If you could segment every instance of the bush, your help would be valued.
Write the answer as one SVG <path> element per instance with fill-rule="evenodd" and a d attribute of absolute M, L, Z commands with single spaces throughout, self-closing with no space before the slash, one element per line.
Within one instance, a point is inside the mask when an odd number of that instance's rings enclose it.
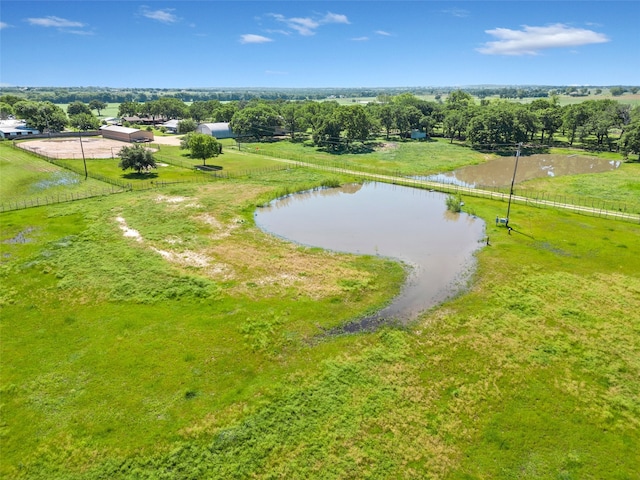
<path fill-rule="evenodd" d="M 446 205 L 448 210 L 455 213 L 459 213 L 463 204 L 463 203 L 460 196 L 458 195 L 448 195 L 446 199 Z"/>

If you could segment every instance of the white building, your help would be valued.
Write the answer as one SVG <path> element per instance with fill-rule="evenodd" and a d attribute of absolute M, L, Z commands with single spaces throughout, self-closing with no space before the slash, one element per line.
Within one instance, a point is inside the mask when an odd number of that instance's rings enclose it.
<path fill-rule="evenodd" d="M 232 131 L 229 123 L 225 122 L 218 122 L 216 123 L 205 123 L 201 124 L 196 128 L 196 132 L 214 136 L 216 139 L 231 138 L 235 138 L 236 136 Z"/>
<path fill-rule="evenodd" d="M 24 138 L 31 135 L 36 135 L 41 134 L 39 130 L 27 127 L 25 122 L 22 120 L 2 120 L 0 123 L 0 138 L 7 139 L 15 139 Z"/>

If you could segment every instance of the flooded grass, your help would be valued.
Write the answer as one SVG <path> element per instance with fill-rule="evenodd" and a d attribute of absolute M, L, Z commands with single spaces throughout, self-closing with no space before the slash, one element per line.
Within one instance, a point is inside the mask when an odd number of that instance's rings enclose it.
<path fill-rule="evenodd" d="M 92 179 L 85 180 L 83 176 L 47 162 L 19 149 L 12 148 L 8 142 L 0 142 L 0 167 L 2 171 L 0 178 L 0 190 L 2 194 L 2 199 L 0 203 L 32 201 L 36 199 L 42 199 L 42 203 L 46 203 L 46 198 L 55 199 L 60 195 L 83 195 L 93 190 L 97 191 L 109 188 L 108 184 Z"/>

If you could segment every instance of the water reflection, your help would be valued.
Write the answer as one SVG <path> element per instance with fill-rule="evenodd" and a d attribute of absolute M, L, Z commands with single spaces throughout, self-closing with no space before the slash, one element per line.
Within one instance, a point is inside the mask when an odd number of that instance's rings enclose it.
<path fill-rule="evenodd" d="M 392 318 L 406 321 L 457 292 L 466 281 L 473 265 L 473 253 L 481 246 L 484 235 L 484 222 L 466 213 L 453 214 L 446 209 L 444 194 L 424 190 L 379 183 L 365 183 L 292 195 L 275 201 L 256 212 L 256 223 L 263 230 L 301 244 L 343 252 L 386 256 L 399 259 L 412 267 L 409 279 L 401 294 L 386 308 L 368 322 Z"/>
<path fill-rule="evenodd" d="M 618 169 L 622 162 L 576 155 L 563 155 L 537 154 L 528 156 L 520 156 L 516 178 L 517 183 L 536 178 L 592 173 L 599 173 Z M 483 164 L 464 167 L 454 171 L 420 178 L 438 182 L 473 188 L 493 186 L 497 187 L 510 185 L 512 180 L 515 162 L 515 157 L 504 157 L 492 160 Z"/>

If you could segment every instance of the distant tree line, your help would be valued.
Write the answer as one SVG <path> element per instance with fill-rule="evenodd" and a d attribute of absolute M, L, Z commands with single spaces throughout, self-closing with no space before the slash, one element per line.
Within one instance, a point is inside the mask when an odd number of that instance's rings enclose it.
<path fill-rule="evenodd" d="M 583 101 L 561 107 L 556 96 L 536 99 L 527 104 L 501 99 L 482 99 L 478 102 L 469 92 L 456 90 L 449 93 L 444 101 L 423 100 L 408 92 L 395 95 L 381 94 L 372 102 L 343 105 L 334 100 L 320 102 L 311 100 L 297 101 L 283 99 L 271 100 L 259 98 L 238 101 L 200 100 L 188 104 L 176 98 L 166 97 L 145 102 L 129 101 L 120 103 L 119 116 L 146 116 L 158 123 L 170 119 L 180 119 L 181 134 L 194 130 L 199 122 L 229 122 L 235 134 L 248 139 L 261 140 L 273 137 L 277 131 L 286 132 L 294 141 L 302 139 L 331 151 L 360 149 L 366 141 L 380 136 L 409 138 L 414 131 L 429 137 L 438 135 L 484 149 L 522 142 L 551 145 L 555 136 L 562 135 L 570 146 L 577 140 L 583 143 L 591 142 L 598 149 L 619 149 L 626 154 L 640 154 L 640 106 L 633 108 L 610 98 Z M 97 128 L 99 121 L 92 111 L 104 108 L 104 103 L 94 99 L 88 105 L 81 102 L 71 102 L 66 112 L 51 102 L 26 101 L 16 96 L 5 95 L 0 98 L 0 110 L 6 107 L 40 131 L 59 131 L 69 125 L 82 130 Z"/>
<path fill-rule="evenodd" d="M 1 95 L 14 95 L 24 100 L 47 101 L 57 104 L 66 104 L 78 101 L 85 103 L 95 100 L 107 103 L 140 102 L 144 103 L 165 98 L 175 98 L 185 102 L 216 100 L 223 102 L 232 101 L 248 101 L 253 99 L 302 101 L 303 100 L 322 100 L 336 98 L 375 98 L 381 95 L 396 96 L 407 92 L 418 96 L 431 95 L 446 95 L 458 89 L 445 87 L 407 87 L 385 88 L 300 88 L 290 89 L 282 88 L 206 89 L 178 89 L 144 88 L 134 89 L 98 87 L 73 87 L 63 88 L 41 87 L 1 87 L 0 91 Z M 606 88 L 616 97 L 626 92 L 637 93 L 640 87 L 634 86 L 587 87 L 563 86 L 519 86 L 515 87 L 501 86 L 464 87 L 463 91 L 479 98 L 496 97 L 508 99 L 543 98 L 558 94 L 585 96 L 591 93 L 598 95 Z"/>

